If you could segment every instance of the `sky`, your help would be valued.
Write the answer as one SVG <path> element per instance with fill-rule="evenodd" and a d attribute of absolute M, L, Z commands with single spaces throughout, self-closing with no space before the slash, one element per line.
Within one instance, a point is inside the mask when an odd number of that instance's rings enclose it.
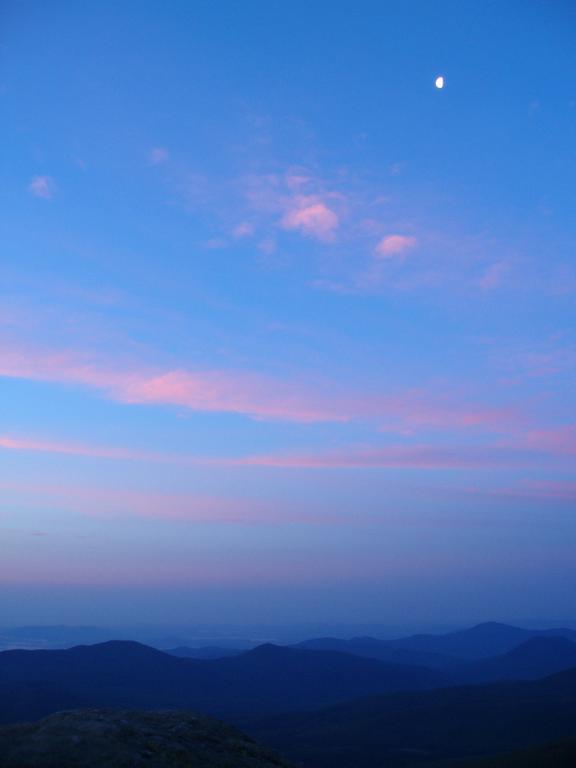
<path fill-rule="evenodd" d="M 576 531 L 576 253 L 576 9 L 564 0 L 319 0 L 89 1 L 4 0 L 0 9 L 1 211 L 0 302 L 0 608 L 4 622 L 400 622 L 573 617 Z"/>

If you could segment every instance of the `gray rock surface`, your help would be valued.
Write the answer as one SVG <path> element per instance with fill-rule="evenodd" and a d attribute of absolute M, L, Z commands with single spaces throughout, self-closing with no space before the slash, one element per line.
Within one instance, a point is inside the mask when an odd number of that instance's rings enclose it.
<path fill-rule="evenodd" d="M 155 768 L 291 768 L 289 764 L 274 753 L 260 746 L 241 732 L 216 720 L 189 712 L 175 711 L 136 711 L 97 709 L 89 709 L 56 713 L 38 722 L 0 727 L 0 768 Z"/>

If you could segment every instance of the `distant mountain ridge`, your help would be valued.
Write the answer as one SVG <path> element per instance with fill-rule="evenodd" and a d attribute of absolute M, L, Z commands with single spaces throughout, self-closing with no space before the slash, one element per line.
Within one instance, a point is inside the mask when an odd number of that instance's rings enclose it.
<path fill-rule="evenodd" d="M 507 680 L 535 679 L 576 666 L 576 645 L 563 635 L 576 636 L 571 630 L 531 631 L 495 624 L 478 626 L 466 631 L 437 636 L 417 636 L 417 646 L 460 647 L 460 653 L 470 654 L 473 647 L 482 657 L 475 660 L 451 658 L 429 650 L 407 650 L 399 646 L 405 641 L 381 641 L 371 638 L 356 638 L 351 641 L 323 638 L 291 647 L 266 644 L 249 651 L 229 653 L 227 658 L 220 655 L 225 649 L 207 649 L 205 658 L 172 655 L 133 641 L 114 641 L 64 650 L 0 652 L 0 722 L 37 718 L 59 709 L 83 706 L 118 706 L 130 708 L 169 707 L 198 710 L 219 716 L 233 716 L 314 709 L 368 695 Z M 529 639 L 507 652 L 491 658 L 482 658 L 486 644 L 501 647 L 529 634 Z M 407 663 L 418 659 L 432 660 L 429 666 Z M 406 638 L 406 645 L 412 645 L 415 638 Z M 378 652 L 382 659 L 372 658 Z"/>
<path fill-rule="evenodd" d="M 531 630 L 495 622 L 486 622 L 466 629 L 444 634 L 420 634 L 392 640 L 382 640 L 371 637 L 356 637 L 348 640 L 330 637 L 310 639 L 291 646 L 311 650 L 335 650 L 369 658 L 374 658 L 392 663 L 442 667 L 453 661 L 476 660 L 502 655 L 533 638 L 562 638 L 576 642 L 576 630 L 565 628 L 542 630 Z"/>
<path fill-rule="evenodd" d="M 506 653 L 529 639 L 537 637 L 562 637 L 576 642 L 576 630 L 565 628 L 542 630 L 531 630 L 496 622 L 486 622 L 467 629 L 440 635 L 422 634 L 385 642 L 391 647 L 411 651 L 437 653 L 460 659 L 475 659 L 486 658 Z"/>
<path fill-rule="evenodd" d="M 352 638 L 348 640 L 337 638 L 326 637 L 308 640 L 295 644 L 291 647 L 301 649 L 322 651 L 329 650 L 347 653 L 365 658 L 372 658 L 389 663 L 427 666 L 432 667 L 442 667 L 450 662 L 450 657 L 442 654 L 424 650 L 413 650 L 395 647 L 389 642 L 370 637 L 362 637 Z"/>
<path fill-rule="evenodd" d="M 435 687 L 444 681 L 433 671 L 425 668 L 394 665 L 335 652 L 316 652 L 264 645 L 235 657 L 204 661 L 173 656 L 131 641 L 111 641 L 103 644 L 51 651 L 7 651 L 0 653 L 0 722 L 11 722 L 19 718 L 30 719 L 48 714 L 56 708 L 84 707 L 167 708 L 193 709 L 219 716 L 234 714 L 310 709 L 372 693 Z"/>
<path fill-rule="evenodd" d="M 546 635 L 533 637 L 506 653 L 492 658 L 471 662 L 466 662 L 452 667 L 453 678 L 459 683 L 479 683 L 503 680 L 531 680 L 541 678 L 576 667 L 576 642 L 562 637 L 551 637 Z"/>

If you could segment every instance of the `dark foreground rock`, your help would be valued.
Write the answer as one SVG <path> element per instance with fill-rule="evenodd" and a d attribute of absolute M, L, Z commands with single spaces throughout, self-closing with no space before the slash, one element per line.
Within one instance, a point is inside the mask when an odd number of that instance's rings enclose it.
<path fill-rule="evenodd" d="M 174 711 L 136 711 L 92 709 L 60 712 L 35 723 L 4 726 L 0 727 L 0 768 L 141 768 L 256 768 L 290 768 L 289 764 L 272 752 L 262 747 L 241 732 L 216 720 L 188 712 Z"/>

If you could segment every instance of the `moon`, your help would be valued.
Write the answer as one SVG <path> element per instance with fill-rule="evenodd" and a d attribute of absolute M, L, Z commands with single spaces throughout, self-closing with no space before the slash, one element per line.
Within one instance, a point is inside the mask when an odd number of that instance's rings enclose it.
<path fill-rule="evenodd" d="M 438 89 L 443 89 L 444 87 L 445 81 L 443 76 L 438 76 L 435 80 L 435 87 Z"/>

